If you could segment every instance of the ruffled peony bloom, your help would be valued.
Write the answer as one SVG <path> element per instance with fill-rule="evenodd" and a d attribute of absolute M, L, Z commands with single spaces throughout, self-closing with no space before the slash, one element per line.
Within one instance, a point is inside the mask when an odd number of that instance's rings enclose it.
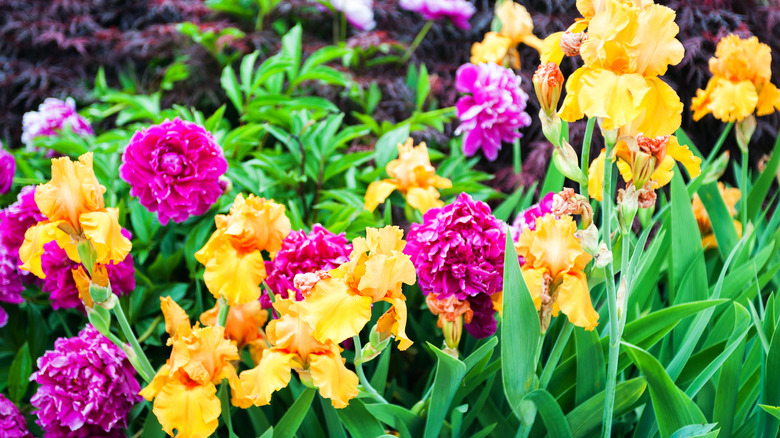
<path fill-rule="evenodd" d="M 12 154 L 4 149 L 1 141 L 0 144 L 0 194 L 6 193 L 11 189 L 16 166 L 15 158 Z"/>
<path fill-rule="evenodd" d="M 76 108 L 75 101 L 69 97 L 65 101 L 55 98 L 48 98 L 39 106 L 38 111 L 28 112 L 23 115 L 23 131 L 21 139 L 28 149 L 33 148 L 33 139 L 39 137 L 48 137 L 57 135 L 63 129 L 68 126 L 73 133 L 81 136 L 94 135 L 94 132 L 89 122 L 83 117 L 76 112 Z"/>
<path fill-rule="evenodd" d="M 9 252 L 18 255 L 18 251 L 24 241 L 25 231 L 40 221 L 45 220 L 45 216 L 40 211 L 35 202 L 35 186 L 30 185 L 23 188 L 17 197 L 17 201 L 0 211 L 0 243 L 8 248 Z"/>
<path fill-rule="evenodd" d="M 135 371 L 122 350 L 97 331 L 90 324 L 74 338 L 61 338 L 56 341 L 54 350 L 46 352 L 37 362 L 38 371 L 31 376 L 39 385 L 30 403 L 36 408 L 37 422 L 44 430 L 47 436 L 66 437 L 83 435 L 82 429 L 91 430 L 98 436 L 114 436 L 127 428 L 127 416 L 133 405 L 142 400 L 138 395 L 140 387 L 135 377 Z"/>
<path fill-rule="evenodd" d="M 32 437 L 27 428 L 26 420 L 17 407 L 10 401 L 4 395 L 0 394 L 0 436 L 7 438 L 32 438 Z"/>
<path fill-rule="evenodd" d="M 440 301 L 452 296 L 462 301 L 467 300 L 474 314 L 471 323 L 465 325 L 466 330 L 474 336 L 484 337 L 495 332 L 496 325 L 493 319 L 493 312 L 484 312 L 491 301 L 489 297 L 503 289 L 504 245 L 505 234 L 504 224 L 493 216 L 487 204 L 472 199 L 468 194 L 461 193 L 455 202 L 446 206 L 430 210 L 424 215 L 422 224 L 412 224 L 404 254 L 408 254 L 417 270 L 420 288 L 425 295 L 434 294 Z"/>
<path fill-rule="evenodd" d="M 243 391 L 255 406 L 269 405 L 272 393 L 289 385 L 292 370 L 296 371 L 302 379 L 319 388 L 320 396 L 331 399 L 332 406 L 343 409 L 358 393 L 358 377 L 354 372 L 346 368 L 338 344 L 330 340 L 320 341 L 315 338 L 310 324 L 303 320 L 301 313 L 301 307 L 306 301 L 279 300 L 274 303 L 274 307 L 281 316 L 268 324 L 266 331 L 271 347 L 263 351 L 262 357 L 256 367 L 241 373 L 240 378 Z"/>
<path fill-rule="evenodd" d="M 398 144 L 399 157 L 389 162 L 386 167 L 387 174 L 392 178 L 370 183 L 365 196 L 365 208 L 371 212 L 390 195 L 393 191 L 397 190 L 404 194 L 409 205 L 423 213 L 434 207 L 440 207 L 444 204 L 439 198 L 438 188 L 449 188 L 453 185 L 450 180 L 439 176 L 435 174 L 435 168 L 431 165 L 426 144 L 421 142 L 417 147 L 413 146 L 413 138 L 408 138 L 405 144 Z"/>
<path fill-rule="evenodd" d="M 372 30 L 377 25 L 374 20 L 373 5 L 373 0 L 329 0 L 330 5 L 337 11 L 342 12 L 345 16 L 346 20 L 353 26 L 362 31 Z"/>
<path fill-rule="evenodd" d="M 319 224 L 315 224 L 310 232 L 300 231 L 293 231 L 282 240 L 281 248 L 273 259 L 265 264 L 267 273 L 266 284 L 272 293 L 283 298 L 293 298 L 288 295 L 288 291 L 295 291 L 295 300 L 302 300 L 304 296 L 294 283 L 295 275 L 310 273 L 317 271 L 329 271 L 348 261 L 352 246 L 343 233 L 334 234 Z M 263 294 L 261 300 L 264 308 L 271 308 L 271 301 L 267 294 Z"/>
<path fill-rule="evenodd" d="M 291 232 L 291 224 L 285 213 L 285 206 L 250 194 L 245 200 L 242 194 L 238 194 L 228 215 L 215 215 L 216 230 L 205 245 L 195 255 L 196 260 L 205 266 L 204 280 L 209 290 L 217 300 L 221 297 L 226 298 L 229 305 L 244 304 L 258 300 L 261 294 L 259 285 L 267 277 L 262 252 L 264 251 L 273 254 L 281 250 L 284 238 Z"/>
<path fill-rule="evenodd" d="M 695 122 L 710 113 L 724 122 L 734 122 L 742 120 L 754 113 L 759 116 L 768 115 L 780 108 L 780 91 L 771 81 L 771 66 L 772 56 L 770 47 L 760 42 L 755 36 L 743 40 L 738 35 L 730 34 L 719 41 L 716 50 L 715 57 L 710 59 L 709 66 L 713 75 L 704 90 L 697 90 L 697 95 L 693 98 L 691 106 Z"/>
<path fill-rule="evenodd" d="M 489 160 L 495 160 L 501 147 L 502 141 L 511 142 L 522 137 L 518 129 L 531 125 L 531 118 L 525 111 L 528 96 L 520 87 L 521 79 L 511 71 L 495 64 L 465 64 L 458 69 L 456 76 L 456 86 L 459 92 L 470 94 L 460 97 L 456 105 L 457 114 L 461 122 L 455 132 L 456 136 L 464 132 L 463 151 L 468 156 L 473 156 L 480 147 Z"/>
<path fill-rule="evenodd" d="M 561 310 L 574 325 L 592 330 L 597 326 L 599 316 L 592 305 L 588 288 L 587 279 L 583 270 L 593 257 L 584 251 L 579 241 L 574 235 L 578 227 L 570 215 L 557 218 L 551 214 L 537 219 L 535 229 L 521 234 L 515 245 L 519 256 L 524 257 L 525 262 L 521 268 L 523 276 L 531 294 L 536 307 L 540 312 L 540 320 L 544 331 L 549 325 L 551 316 L 557 316 Z"/>
<path fill-rule="evenodd" d="M 717 241 L 713 231 L 711 221 L 698 193 L 694 193 L 692 201 L 692 207 L 697 224 L 701 235 L 702 247 L 706 249 L 714 249 L 718 247 Z M 719 192 L 725 203 L 731 216 L 735 217 L 737 213 L 735 206 L 739 201 L 741 197 L 741 190 L 737 188 L 727 188 L 722 182 L 718 183 Z M 742 235 L 742 224 L 738 221 L 734 219 L 734 225 L 739 237 Z"/>
<path fill-rule="evenodd" d="M 467 30 L 471 28 L 469 21 L 472 16 L 476 11 L 475 6 L 467 0 L 400 0 L 399 6 L 403 9 L 420 13 L 425 20 L 436 20 L 444 18 L 448 18 L 456 28 Z"/>
<path fill-rule="evenodd" d="M 105 208 L 103 194 L 107 190 L 97 180 L 93 170 L 92 152 L 80 156 L 78 162 L 73 162 L 67 157 L 52 159 L 52 180 L 36 188 L 35 202 L 46 219 L 26 231 L 24 241 L 19 250 L 19 255 L 23 264 L 20 269 L 28 271 L 43 279 L 45 275 L 40 267 L 45 243 L 56 241 L 73 262 L 82 263 L 77 246 L 86 243 L 86 251 L 91 257 L 90 263 L 103 264 L 121 262 L 129 253 L 131 246 L 130 240 L 122 234 L 122 229 L 118 222 L 118 210 L 114 208 Z"/>
<path fill-rule="evenodd" d="M 138 198 L 140 203 L 150 211 L 157 212 L 160 223 L 166 225 L 168 221 L 183 222 L 191 216 L 204 214 L 217 200 L 222 194 L 225 186 L 219 179 L 226 171 L 228 166 L 221 147 L 215 142 L 211 134 L 198 124 L 184 121 L 177 118 L 136 132 L 132 137 L 122 156 L 122 164 L 119 169 L 120 177 L 131 186 L 130 195 Z"/>
<path fill-rule="evenodd" d="M 77 284 L 74 278 L 74 271 L 84 266 L 69 259 L 66 252 L 59 247 L 56 242 L 50 242 L 44 245 L 44 252 L 41 258 L 41 264 L 45 277 L 43 281 L 42 290 L 50 294 L 49 298 L 53 309 L 68 308 L 78 308 L 83 310 L 84 305 L 81 300 Z M 135 290 L 135 272 L 133 256 L 129 254 L 122 262 L 115 264 L 107 264 L 106 268 L 113 293 L 119 296 L 126 295 Z M 129 231 L 123 229 L 122 234 L 130 240 L 131 236 Z"/>
<path fill-rule="evenodd" d="M 251 403 L 243 394 L 240 382 L 232 361 L 237 361 L 239 357 L 236 345 L 225 339 L 225 329 L 221 327 L 200 327 L 198 323 L 191 327 L 187 314 L 169 297 L 161 297 L 161 307 L 165 320 L 166 330 L 170 336 L 166 345 L 172 346 L 171 358 L 160 368 L 150 384 L 141 390 L 140 395 L 147 400 L 154 401 L 153 412 L 161 424 L 164 431 L 170 435 L 185 438 L 206 438 L 216 431 L 222 406 L 216 394 L 216 385 L 227 379 L 231 389 L 232 404 L 243 408 L 250 407 Z"/>
<path fill-rule="evenodd" d="M 24 286 L 22 282 L 22 278 L 19 274 L 17 267 L 18 258 L 8 250 L 5 245 L 0 244 L 0 302 L 15 304 L 21 304 L 24 300 L 21 295 L 24 290 Z M 5 326 L 8 320 L 8 315 L 2 307 L 0 307 L 0 327 Z"/>
<path fill-rule="evenodd" d="M 394 226 L 387 226 L 381 229 L 367 228 L 365 238 L 355 238 L 348 262 L 329 272 L 331 278 L 320 280 L 299 307 L 301 318 L 314 328 L 314 338 L 321 342 L 331 341 L 339 343 L 359 333 L 371 318 L 372 303 L 385 301 L 393 305 L 377 322 L 383 335 L 394 335 L 399 342 L 398 349 L 404 350 L 413 344 L 405 332 L 407 312 L 405 297 L 402 291 L 402 284 L 412 285 L 416 282 L 415 271 L 409 256 L 402 252 L 406 243 L 403 239 L 403 230 Z"/>

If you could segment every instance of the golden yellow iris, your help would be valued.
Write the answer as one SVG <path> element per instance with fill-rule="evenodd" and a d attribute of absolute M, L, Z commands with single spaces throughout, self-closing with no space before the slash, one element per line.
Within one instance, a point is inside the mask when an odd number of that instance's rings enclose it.
<path fill-rule="evenodd" d="M 541 40 L 533 34 L 534 24 L 531 16 L 525 7 L 517 3 L 507 0 L 496 8 L 496 16 L 501 24 L 501 32 L 489 32 L 485 34 L 482 42 L 477 42 L 472 45 L 470 62 L 474 64 L 485 63 L 494 63 L 503 65 L 506 58 L 515 69 L 520 68 L 520 61 L 516 46 L 521 43 L 528 45 L 541 53 L 543 45 Z"/>
<path fill-rule="evenodd" d="M 403 231 L 395 226 L 388 226 L 381 229 L 367 228 L 366 238 L 354 238 L 349 261 L 329 272 L 331 278 L 319 281 L 300 306 L 301 319 L 314 328 L 314 337 L 321 342 L 330 341 L 339 343 L 359 333 L 371 318 L 372 303 L 383 301 L 389 302 L 392 306 L 379 320 L 379 331 L 392 333 L 399 342 L 399 349 L 406 350 L 413 342 L 405 334 L 407 311 L 405 297 L 402 291 L 402 284 L 414 285 L 416 278 L 416 273 L 409 256 L 402 252 L 406 242 L 402 239 Z"/>
<path fill-rule="evenodd" d="M 266 328 L 267 337 L 272 346 L 263 351 L 262 357 L 256 367 L 241 373 L 240 378 L 242 389 L 250 400 L 257 406 L 269 404 L 273 392 L 288 386 L 292 370 L 296 371 L 302 379 L 316 386 L 323 397 L 331 399 L 332 406 L 343 409 L 358 393 L 358 378 L 356 374 L 345 367 L 340 348 L 337 343 L 330 341 L 321 342 L 314 338 L 311 326 L 300 317 L 300 306 L 304 303 L 279 299 L 274 304 L 274 308 L 279 312 L 280 317 L 271 321 Z"/>
<path fill-rule="evenodd" d="M 715 57 L 710 59 L 709 66 L 713 75 L 704 90 L 697 90 L 697 94 L 692 101 L 693 118 L 697 121 L 706 115 L 712 113 L 714 117 L 725 122 L 734 122 L 742 120 L 755 112 L 759 116 L 768 115 L 780 108 L 780 91 L 771 81 L 771 64 L 772 56 L 770 47 L 762 43 L 754 36 L 743 40 L 737 35 L 731 34 L 721 39 L 717 45 Z"/>
<path fill-rule="evenodd" d="M 195 255 L 196 260 L 205 266 L 204 280 L 209 291 L 217 298 L 225 297 L 229 305 L 244 304 L 258 300 L 261 294 L 259 285 L 266 277 L 265 267 L 262 252 L 275 253 L 281 248 L 282 241 L 291 232 L 291 224 L 285 213 L 284 206 L 250 194 L 245 200 L 242 194 L 238 194 L 228 215 L 216 215 L 215 220 L 217 229 L 204 246 Z"/>
<path fill-rule="evenodd" d="M 151 383 L 141 390 L 140 395 L 150 401 L 154 400 L 153 412 L 167 434 L 183 438 L 204 438 L 210 436 L 217 429 L 221 406 L 216 393 L 216 385 L 227 378 L 231 388 L 232 404 L 244 408 L 252 404 L 243 393 L 237 373 L 231 362 L 240 359 L 235 344 L 225 339 L 224 327 L 200 327 L 198 323 L 191 327 L 186 313 L 169 297 L 161 298 L 161 307 L 165 318 L 166 330 L 170 336 L 167 345 L 172 346 L 172 352 L 168 361 L 159 370 Z"/>
<path fill-rule="evenodd" d="M 263 348 L 265 344 L 264 336 L 262 328 L 265 324 L 268 318 L 268 312 L 260 306 L 260 302 L 258 300 L 248 303 L 229 307 L 228 316 L 225 325 L 225 330 L 226 338 L 235 341 L 239 350 L 248 345 Z M 217 304 L 213 308 L 200 315 L 200 322 L 205 325 L 216 325 L 219 308 Z"/>
<path fill-rule="evenodd" d="M 572 122 L 587 116 L 601 118 L 603 130 L 614 130 L 630 124 L 629 132 L 642 134 L 648 137 L 655 137 L 672 134 L 680 125 L 682 104 L 672 88 L 656 76 L 664 74 L 668 65 L 675 65 L 682 60 L 684 52 L 682 44 L 675 38 L 679 29 L 674 22 L 675 12 L 669 8 L 655 4 L 642 8 L 614 0 L 607 0 L 605 7 L 594 14 L 588 25 L 588 37 L 579 50 L 585 64 L 574 72 L 567 82 L 567 94 L 560 112 L 561 119 Z"/>
<path fill-rule="evenodd" d="M 88 246 L 95 254 L 95 263 L 104 264 L 122 262 L 131 249 L 131 242 L 121 234 L 121 227 L 118 222 L 118 209 L 105 207 L 103 195 L 107 189 L 98 182 L 94 173 L 92 152 L 81 155 L 76 163 L 65 157 L 52 159 L 52 176 L 50 181 L 37 187 L 35 194 L 35 201 L 39 209 L 47 218 L 26 231 L 24 241 L 19 250 L 19 255 L 23 264 L 21 268 L 31 272 L 39 278 L 45 278 L 41 265 L 44 244 L 54 240 L 65 251 L 71 260 L 78 263 L 82 262 L 78 249 L 79 244 Z"/>
<path fill-rule="evenodd" d="M 576 224 L 570 216 L 562 216 L 558 219 L 553 214 L 548 214 L 536 220 L 536 230 L 526 230 L 520 235 L 516 245 L 517 253 L 525 258 L 522 273 L 536 306 L 537 310 L 551 309 L 552 316 L 557 316 L 561 310 L 574 325 L 592 330 L 597 326 L 599 317 L 591 302 L 586 276 L 583 270 L 593 257 L 584 251 L 579 241 L 574 235 L 577 228 Z"/>
<path fill-rule="evenodd" d="M 393 191 L 397 190 L 404 194 L 409 205 L 423 213 L 432 208 L 442 206 L 443 202 L 439 199 L 440 195 L 437 189 L 448 188 L 452 186 L 451 181 L 435 174 L 435 168 L 431 165 L 426 144 L 421 142 L 418 146 L 413 146 L 413 141 L 410 137 L 405 144 L 398 144 L 399 157 L 387 163 L 386 170 L 391 179 L 373 182 L 369 185 L 365 197 L 365 208 L 371 212 L 388 197 Z"/>

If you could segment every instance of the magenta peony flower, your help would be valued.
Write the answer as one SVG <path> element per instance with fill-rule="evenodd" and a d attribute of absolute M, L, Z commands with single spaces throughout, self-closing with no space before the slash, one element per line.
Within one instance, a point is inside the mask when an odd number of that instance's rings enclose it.
<path fill-rule="evenodd" d="M 0 194 L 6 193 L 11 189 L 16 168 L 16 164 L 14 156 L 11 153 L 4 149 L 2 142 L 0 142 Z"/>
<path fill-rule="evenodd" d="M 399 4 L 401 8 L 420 13 L 425 20 L 437 20 L 443 18 L 449 18 L 455 27 L 465 30 L 470 29 L 469 20 L 476 11 L 475 6 L 470 2 L 466 0 L 400 0 Z"/>
<path fill-rule="evenodd" d="M 288 298 L 288 291 L 296 291 L 296 299 L 302 301 L 303 297 L 293 283 L 296 274 L 308 273 L 320 270 L 331 270 L 348 261 L 352 246 L 348 241 L 344 233 L 335 234 L 326 229 L 319 224 L 315 224 L 308 234 L 303 231 L 293 231 L 282 241 L 282 247 L 273 260 L 266 263 L 267 278 L 266 283 L 272 292 L 276 295 L 281 295 L 284 299 Z M 270 308 L 272 303 L 266 293 L 260 298 L 264 308 Z"/>
<path fill-rule="evenodd" d="M 504 224 L 493 216 L 488 205 L 480 201 L 475 201 L 467 194 L 461 193 L 455 202 L 440 208 L 434 208 L 424 214 L 422 224 L 411 224 L 404 253 L 410 256 L 418 274 L 418 284 L 424 294 L 434 293 L 439 300 L 454 296 L 460 300 L 468 300 L 475 314 L 471 324 L 465 327 L 474 336 L 495 332 L 495 320 L 491 324 L 483 314 L 489 313 L 492 321 L 492 310 L 487 311 L 491 295 L 503 289 L 504 241 L 505 237 Z"/>
<path fill-rule="evenodd" d="M 135 377 L 135 371 L 122 350 L 112 343 L 89 324 L 74 338 L 59 338 L 55 343 L 53 351 L 48 351 L 37 360 L 38 371 L 30 377 L 40 385 L 30 402 L 36 408 L 37 422 L 43 429 L 46 437 L 99 436 L 124 436 L 119 434 L 127 427 L 127 415 L 134 404 L 143 400 L 139 395 L 140 387 Z"/>
<path fill-rule="evenodd" d="M 40 212 L 34 198 L 35 190 L 35 186 L 31 185 L 23 188 L 17 197 L 17 201 L 4 209 L 0 210 L 0 244 L 5 245 L 9 252 L 18 256 L 18 251 L 24 240 L 24 235 L 27 229 L 38 222 L 47 218 Z"/>
<path fill-rule="evenodd" d="M 456 104 L 456 110 L 461 123 L 455 131 L 456 136 L 464 132 L 463 151 L 466 156 L 473 156 L 480 147 L 490 162 L 496 159 L 503 141 L 511 142 L 522 137 L 519 129 L 531 125 L 531 118 L 525 111 L 528 96 L 520 87 L 521 79 L 510 70 L 492 63 L 478 65 L 464 64 L 456 72 L 456 88 L 461 92 L 470 94 L 459 98 Z"/>
<path fill-rule="evenodd" d="M 77 308 L 84 310 L 83 304 L 79 297 L 79 293 L 73 276 L 72 271 L 82 265 L 71 261 L 64 250 L 60 248 L 56 242 L 52 241 L 44 245 L 44 252 L 41 258 L 42 270 L 46 276 L 43 280 L 42 290 L 50 295 L 49 298 L 53 309 L 68 308 Z M 129 254 L 123 261 L 115 265 L 111 264 L 106 265 L 112 291 L 119 296 L 126 295 L 135 290 L 134 263 L 133 256 Z M 122 234 L 130 240 L 131 236 L 129 231 L 123 229 Z"/>
<path fill-rule="evenodd" d="M 39 106 L 38 111 L 28 112 L 23 115 L 23 131 L 21 139 L 28 149 L 33 148 L 33 139 L 39 137 L 44 137 L 55 136 L 67 125 L 76 134 L 82 136 L 93 135 L 94 132 L 89 122 L 83 117 L 76 112 L 76 108 L 75 101 L 69 97 L 65 101 L 55 98 L 48 98 Z"/>
<path fill-rule="evenodd" d="M 27 428 L 26 420 L 15 405 L 2 394 L 0 394 L 0 437 L 9 438 L 23 438 L 32 437 Z"/>
<path fill-rule="evenodd" d="M 17 266 L 18 262 L 18 256 L 11 253 L 5 245 L 0 244 L 0 302 L 15 304 L 19 304 L 24 301 L 21 294 L 25 288 L 22 282 L 22 277 L 19 273 Z M 8 315 L 2 307 L 0 307 L 0 327 L 6 326 L 8 319 Z"/>
<path fill-rule="evenodd" d="M 224 185 L 218 178 L 225 173 L 228 166 L 221 147 L 215 142 L 211 134 L 200 125 L 177 118 L 136 132 L 133 136 L 123 154 L 122 163 L 119 170 L 121 178 L 131 186 L 130 194 L 139 198 L 139 202 L 150 211 L 157 212 L 160 223 L 164 225 L 170 220 L 177 222 L 183 222 L 191 216 L 204 214 L 223 193 Z"/>

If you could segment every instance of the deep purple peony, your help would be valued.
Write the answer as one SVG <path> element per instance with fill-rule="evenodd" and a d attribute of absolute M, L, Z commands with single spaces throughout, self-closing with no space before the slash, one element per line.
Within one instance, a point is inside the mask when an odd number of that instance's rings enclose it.
<path fill-rule="evenodd" d="M 456 111 L 461 123 L 455 131 L 456 135 L 465 134 L 463 138 L 463 151 L 466 156 L 473 156 L 481 148 L 490 162 L 496 159 L 503 142 L 511 142 L 522 137 L 519 129 L 531 125 L 531 118 L 525 111 L 528 96 L 520 87 L 521 79 L 510 70 L 493 63 L 478 64 L 464 64 L 458 69 L 456 75 L 456 87 L 458 91 L 467 95 L 460 97 L 456 104 Z"/>
<path fill-rule="evenodd" d="M 2 394 L 0 394 L 0 437 L 7 438 L 25 438 L 32 437 L 27 428 L 27 424 L 24 417 L 16 406 Z"/>
<path fill-rule="evenodd" d="M 142 400 L 138 394 L 140 387 L 135 377 L 135 371 L 127 359 L 125 353 L 89 324 L 76 337 L 57 339 L 53 351 L 48 351 L 37 360 L 38 371 L 30 378 L 38 383 L 38 388 L 30 402 L 36 408 L 37 422 L 43 429 L 46 437 L 119 436 L 127 426 L 127 415 L 134 404 Z"/>
<path fill-rule="evenodd" d="M 39 106 L 38 111 L 28 112 L 23 115 L 23 133 L 21 139 L 28 149 L 33 148 L 33 139 L 39 137 L 47 137 L 56 135 L 67 126 L 76 134 L 82 136 L 91 135 L 95 134 L 89 122 L 83 117 L 76 112 L 75 102 L 72 98 L 68 98 L 64 101 L 56 98 L 48 98 Z"/>
<path fill-rule="evenodd" d="M 399 6 L 404 9 L 420 13 L 425 20 L 437 20 L 442 18 L 446 18 L 450 19 L 454 26 L 464 30 L 470 29 L 470 25 L 469 20 L 476 11 L 475 6 L 467 0 L 400 0 Z"/>
<path fill-rule="evenodd" d="M 296 299 L 300 301 L 303 297 L 298 289 L 294 287 L 293 281 L 296 274 L 307 273 L 319 270 L 331 270 L 348 261 L 352 246 L 348 241 L 344 233 L 335 234 L 326 229 L 319 224 L 315 224 L 308 234 L 303 231 L 293 231 L 283 240 L 281 249 L 272 261 L 266 262 L 266 269 L 268 276 L 265 282 L 273 293 L 288 299 L 288 290 L 296 291 Z M 261 298 L 261 302 L 264 308 L 271 308 L 270 299 L 266 293 Z"/>
<path fill-rule="evenodd" d="M 79 298 L 79 293 L 71 270 L 76 269 L 81 265 L 70 260 L 64 250 L 60 248 L 56 241 L 45 243 L 41 261 L 42 270 L 46 276 L 43 281 L 42 290 L 48 294 L 53 309 L 68 308 L 75 308 L 84 309 L 83 304 Z M 135 276 L 134 261 L 132 255 L 128 254 L 124 260 L 117 264 L 107 264 L 106 268 L 112 290 L 118 296 L 127 295 L 135 289 Z M 129 231 L 123 229 L 122 234 L 130 240 L 131 236 Z"/>
<path fill-rule="evenodd" d="M 17 266 L 18 256 L 10 253 L 5 245 L 0 244 L 0 302 L 15 304 L 19 304 L 24 301 L 21 295 L 24 289 L 22 278 L 19 274 Z M 0 327 L 5 326 L 8 320 L 8 315 L 4 309 L 0 306 Z"/>
<path fill-rule="evenodd" d="M 467 194 L 461 193 L 455 202 L 440 208 L 434 208 L 424 214 L 422 224 L 412 224 L 403 253 L 410 256 L 418 274 L 418 284 L 424 294 L 434 293 L 439 300 L 453 296 L 460 300 L 468 300 L 475 314 L 471 324 L 466 325 L 467 331 L 476 337 L 485 337 L 495 332 L 492 307 L 488 305 L 491 295 L 502 290 L 505 237 L 504 224 L 493 216 L 488 205 L 480 201 L 475 201 Z"/>
<path fill-rule="evenodd" d="M 228 165 L 224 157 L 222 149 L 214 140 L 211 134 L 198 124 L 184 121 L 177 118 L 136 132 L 133 136 L 123 154 L 119 176 L 131 186 L 130 195 L 139 198 L 139 202 L 150 211 L 157 212 L 160 223 L 164 225 L 170 220 L 177 222 L 183 222 L 191 216 L 204 214 L 217 200 L 223 192 L 225 184 L 218 179 L 226 172 Z"/>
<path fill-rule="evenodd" d="M 16 164 L 14 156 L 11 153 L 4 149 L 2 142 L 0 142 L 0 194 L 6 193 L 11 189 L 16 168 Z"/>

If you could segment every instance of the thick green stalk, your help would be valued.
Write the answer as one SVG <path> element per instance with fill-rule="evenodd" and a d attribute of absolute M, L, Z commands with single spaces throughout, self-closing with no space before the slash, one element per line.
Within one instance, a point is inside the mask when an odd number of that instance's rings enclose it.
<path fill-rule="evenodd" d="M 225 327 L 229 312 L 229 306 L 226 301 L 224 297 L 220 297 L 218 300 L 219 310 L 216 325 L 219 326 Z"/>
<path fill-rule="evenodd" d="M 595 126 L 596 118 L 589 118 L 587 123 L 581 150 L 581 168 L 583 173 L 588 177 L 588 172 L 590 157 L 590 151 L 593 131 Z M 585 184 L 580 184 L 580 194 L 589 199 L 588 192 L 588 182 L 586 178 Z"/>
<path fill-rule="evenodd" d="M 572 333 L 574 325 L 564 318 L 564 325 L 560 332 L 558 337 L 548 358 L 541 375 L 540 382 L 540 388 L 545 389 L 549 383 L 554 370 L 557 366 L 564 349 Z"/>
<path fill-rule="evenodd" d="M 116 303 L 112 310 L 113 310 L 123 334 L 128 341 L 140 364 L 140 369 L 137 370 L 144 380 L 148 383 L 150 383 L 155 373 L 148 359 L 140 345 L 127 320 L 123 310 L 120 304 Z"/>
<path fill-rule="evenodd" d="M 610 331 L 608 365 L 604 407 L 602 437 L 610 437 L 613 417 L 619 348 L 619 329 L 617 301 L 614 279 L 614 272 L 613 263 L 610 262 L 605 268 L 606 288 Z M 610 252 L 612 248 L 611 237 L 612 193 L 612 162 L 610 158 L 614 144 L 607 143 L 604 164 L 604 175 L 601 208 L 603 241 L 607 247 Z"/>
<path fill-rule="evenodd" d="M 379 401 L 383 403 L 388 404 L 387 400 L 380 394 L 375 390 L 366 377 L 362 367 L 362 363 L 355 363 L 356 372 L 358 376 L 360 382 L 363 386 L 366 391 Z M 362 345 L 360 339 L 358 335 L 353 336 L 353 341 L 355 352 L 356 359 L 360 354 L 362 350 Z"/>
<path fill-rule="evenodd" d="M 747 230 L 747 224 L 748 220 L 747 213 L 747 204 L 748 190 L 747 183 L 748 179 L 747 175 L 747 171 L 749 164 L 748 148 L 741 148 L 741 191 L 742 189 L 741 198 L 740 216 L 743 230 Z"/>

